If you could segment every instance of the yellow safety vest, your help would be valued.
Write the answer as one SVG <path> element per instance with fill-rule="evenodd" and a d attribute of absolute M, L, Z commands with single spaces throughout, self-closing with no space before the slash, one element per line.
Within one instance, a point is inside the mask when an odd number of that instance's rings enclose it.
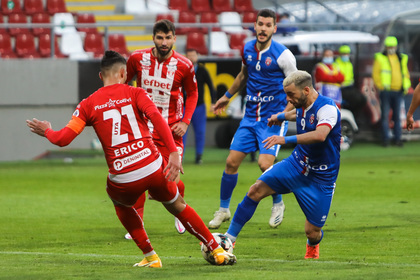
<path fill-rule="evenodd" d="M 339 70 L 343 73 L 344 77 L 344 80 L 342 84 L 340 85 L 343 87 L 352 86 L 354 83 L 354 77 L 353 66 L 351 62 L 349 61 L 346 62 L 342 61 L 341 57 L 338 57 L 335 61 L 335 63 L 334 64 L 338 66 Z"/>
<path fill-rule="evenodd" d="M 388 56 L 383 54 L 384 53 L 376 53 L 375 56 L 375 60 L 381 65 L 380 79 L 384 89 L 389 89 L 391 85 L 391 78 L 392 80 L 391 73 L 392 71 L 390 62 L 389 61 Z M 409 74 L 407 65 L 408 61 L 408 56 L 405 54 L 400 54 L 400 60 L 403 92 L 406 94 L 411 86 L 411 82 Z"/>
<path fill-rule="evenodd" d="M 332 69 L 330 69 L 325 63 L 321 62 L 320 62 L 316 64 L 316 67 L 321 67 L 325 73 L 330 73 L 334 75 L 341 71 L 340 70 L 337 66 L 338 65 L 332 64 Z M 338 83 L 334 83 L 320 82 L 324 84 L 329 84 L 339 86 L 341 85 Z"/>

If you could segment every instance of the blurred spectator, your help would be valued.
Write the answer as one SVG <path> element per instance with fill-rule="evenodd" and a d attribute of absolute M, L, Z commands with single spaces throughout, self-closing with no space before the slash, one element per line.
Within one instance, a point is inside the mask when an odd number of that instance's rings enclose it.
<path fill-rule="evenodd" d="M 280 17 L 278 24 L 279 22 L 279 25 L 276 33 L 281 34 L 284 36 L 290 35 L 296 31 L 297 31 L 297 27 L 291 25 L 290 16 L 288 13 L 284 13 L 279 16 L 279 19 Z"/>
<path fill-rule="evenodd" d="M 341 85 L 344 80 L 344 76 L 336 64 L 334 64 L 334 55 L 332 49 L 324 49 L 323 54 L 322 61 L 316 64 L 314 69 L 315 85 L 316 89 L 320 94 L 331 98 L 335 101 L 338 106 L 341 106 L 342 98 L 341 89 Z"/>
<path fill-rule="evenodd" d="M 403 145 L 401 138 L 402 132 L 400 115 L 401 105 L 403 99 L 403 95 L 406 94 L 411 85 L 410 77 L 407 65 L 408 61 L 408 55 L 398 52 L 398 42 L 395 36 L 387 36 L 384 43 L 386 49 L 382 52 L 375 53 L 372 75 L 376 88 L 380 91 L 381 113 L 382 137 L 382 143 L 385 148 L 390 144 L 389 125 L 389 117 L 390 109 L 392 109 L 392 119 L 394 123 L 393 129 L 395 145 L 399 146 Z"/>
<path fill-rule="evenodd" d="M 339 57 L 337 57 L 334 64 L 337 66 L 340 71 L 344 76 L 344 80 L 341 85 L 342 100 L 342 107 L 350 110 L 353 114 L 357 120 L 360 112 L 366 104 L 366 98 L 358 89 L 354 84 L 354 72 L 353 65 L 350 59 L 351 48 L 347 45 L 342 45 L 339 49 Z"/>

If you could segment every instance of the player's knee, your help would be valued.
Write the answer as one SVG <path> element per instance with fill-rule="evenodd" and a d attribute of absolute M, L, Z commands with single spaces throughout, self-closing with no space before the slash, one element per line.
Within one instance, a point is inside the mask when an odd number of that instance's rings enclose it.
<path fill-rule="evenodd" d="M 255 201 L 260 201 L 265 197 L 267 196 L 266 192 L 262 186 L 259 182 L 255 182 L 250 188 L 247 195 L 248 195 L 248 197 Z"/>
<path fill-rule="evenodd" d="M 307 237 L 311 242 L 314 242 L 320 239 L 321 234 L 321 230 L 317 228 L 308 228 L 304 230 L 306 231 L 305 232 Z"/>
<path fill-rule="evenodd" d="M 261 171 L 264 172 L 273 164 L 265 162 L 264 162 L 260 162 L 258 163 Z"/>
<path fill-rule="evenodd" d="M 228 157 L 228 159 L 226 161 L 226 167 L 225 169 L 227 174 L 232 174 L 236 173 L 239 167 L 239 162 Z"/>

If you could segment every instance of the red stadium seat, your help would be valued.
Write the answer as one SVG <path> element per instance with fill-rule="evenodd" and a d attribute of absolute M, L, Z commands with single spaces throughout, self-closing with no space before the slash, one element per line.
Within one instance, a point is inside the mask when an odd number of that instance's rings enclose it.
<path fill-rule="evenodd" d="M 45 11 L 44 7 L 43 0 L 24 0 L 24 10 L 27 15 L 32 15 L 36 13 L 44 13 Z"/>
<path fill-rule="evenodd" d="M 80 24 L 96 24 L 96 22 L 95 17 L 93 13 L 81 13 L 77 14 L 77 23 Z M 90 33 L 98 33 L 98 29 L 95 27 L 78 27 L 77 30 L 81 32 Z"/>
<path fill-rule="evenodd" d="M 218 24 L 218 16 L 215 12 L 209 11 L 201 13 L 200 22 L 201 23 L 205 23 Z M 203 27 L 202 29 L 201 27 L 201 32 L 202 32 L 206 34 L 208 33 L 208 27 Z M 215 31 L 219 31 L 222 30 L 218 27 L 214 27 L 210 30 Z"/>
<path fill-rule="evenodd" d="M 210 11 L 211 9 L 210 5 L 209 0 L 191 0 L 191 10 L 195 12 L 195 13 L 199 13 L 206 12 Z"/>
<path fill-rule="evenodd" d="M 169 5 L 168 5 L 170 10 L 187 11 L 189 10 L 188 1 L 189 0 L 169 0 Z"/>
<path fill-rule="evenodd" d="M 196 15 L 194 12 L 186 11 L 181 11 L 179 14 L 178 23 L 181 24 L 195 24 L 196 22 Z M 179 34 L 186 34 L 190 32 L 194 32 L 199 31 L 199 28 L 195 27 L 180 27 L 176 29 L 176 33 Z"/>
<path fill-rule="evenodd" d="M 192 32 L 187 34 L 186 45 L 186 49 L 195 49 L 199 54 L 203 55 L 207 55 L 208 53 L 207 45 L 204 34 L 200 32 Z"/>
<path fill-rule="evenodd" d="M 254 24 L 256 22 L 257 12 L 255 11 L 253 12 L 250 11 L 242 13 L 242 23 L 250 24 Z M 254 32 L 255 31 L 253 25 L 252 26 L 248 26 L 248 28 L 244 28 L 250 30 Z"/>
<path fill-rule="evenodd" d="M 40 55 L 37 50 L 35 46 L 35 40 L 33 35 L 29 33 L 27 34 L 18 34 L 16 37 L 15 45 L 16 53 L 20 58 L 40 58 Z"/>
<path fill-rule="evenodd" d="M 50 18 L 49 14 L 45 13 L 37 13 L 33 14 L 31 18 L 31 22 L 34 24 L 49 24 L 50 22 Z M 32 33 L 36 36 L 38 36 L 42 34 L 50 34 L 51 30 L 50 28 L 46 27 L 33 27 L 32 29 Z"/>
<path fill-rule="evenodd" d="M 5 33 L 4 34 L 0 34 L 0 58 L 16 58 L 17 56 L 12 47 L 11 39 L 9 34 Z"/>
<path fill-rule="evenodd" d="M 41 34 L 39 37 L 38 47 L 41 57 L 45 57 L 46 58 L 51 57 L 51 35 L 49 34 Z M 63 55 L 60 50 L 57 37 L 55 35 L 54 50 L 54 57 L 57 58 L 65 58 L 68 56 Z"/>
<path fill-rule="evenodd" d="M 110 34 L 108 37 L 108 49 L 111 50 L 118 52 L 126 58 L 128 58 L 130 54 L 129 50 L 128 50 L 125 38 L 126 37 L 122 34 L 117 34 L 113 33 L 115 34 Z"/>
<path fill-rule="evenodd" d="M 172 22 L 174 22 L 174 17 L 173 15 L 168 13 L 169 14 L 157 14 L 156 18 L 156 22 L 160 20 L 166 19 Z"/>
<path fill-rule="evenodd" d="M 229 11 L 231 11 L 233 10 L 230 4 L 230 1 L 222 0 L 212 0 L 212 2 L 213 10 L 218 13 Z"/>
<path fill-rule="evenodd" d="M 252 1 L 252 0 L 234 0 L 234 10 L 239 13 L 248 12 L 256 11 L 255 10 L 253 6 Z"/>
<path fill-rule="evenodd" d="M 244 40 L 248 37 L 246 33 L 234 33 L 230 35 L 230 45 L 231 49 L 236 49 L 242 51 L 243 47 L 245 43 Z"/>
<path fill-rule="evenodd" d="M 103 37 L 101 34 L 97 33 L 88 33 L 85 38 L 84 45 L 84 50 L 87 52 L 92 52 L 95 58 L 102 58 L 104 54 L 105 51 Z"/>
<path fill-rule="evenodd" d="M 66 7 L 65 0 L 47 0 L 46 5 L 46 11 L 51 15 L 55 14 L 56 13 L 66 13 L 68 12 Z"/>
<path fill-rule="evenodd" d="M 1 29 L 0 27 L 0 34 L 8 33 L 6 29 L 7 28 L 2 27 Z M 0 24 L 3 24 L 4 22 L 3 15 L 0 14 Z"/>
<path fill-rule="evenodd" d="M 21 8 L 20 0 L 1 0 L 1 14 L 6 15 L 7 15 L 14 13 L 23 13 L 22 9 Z"/>
<path fill-rule="evenodd" d="M 8 18 L 8 23 L 13 24 L 27 24 L 27 17 L 25 14 L 19 13 L 13 13 L 15 14 L 10 14 Z M 21 27 L 9 27 L 9 34 L 12 36 L 16 36 L 17 34 L 30 33 L 29 28 Z"/>

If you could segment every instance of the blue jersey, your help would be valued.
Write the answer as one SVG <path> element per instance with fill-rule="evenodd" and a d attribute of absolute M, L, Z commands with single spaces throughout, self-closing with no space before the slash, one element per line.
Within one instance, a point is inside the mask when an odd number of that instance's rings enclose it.
<path fill-rule="evenodd" d="M 319 95 L 315 102 L 307 109 L 300 108 L 296 109 L 297 119 L 296 117 L 297 134 L 301 134 L 313 131 L 320 125 L 327 125 L 332 129 L 324 142 L 312 144 L 297 145 L 291 156 L 293 164 L 301 173 L 317 183 L 326 185 L 330 184 L 334 184 L 337 178 L 340 164 L 341 118 L 340 110 L 337 107 L 332 99 Z"/>
<path fill-rule="evenodd" d="M 282 44 L 272 41 L 270 47 L 262 51 L 258 51 L 255 46 L 257 41 L 255 39 L 245 44 L 242 57 L 243 63 L 247 68 L 248 78 L 246 88 L 247 93 L 246 100 L 246 108 L 244 118 L 257 121 L 266 121 L 272 115 L 284 110 L 287 104 L 286 95 L 283 89 L 283 80 L 288 74 L 297 70 L 296 65 L 296 60 L 292 53 Z"/>

